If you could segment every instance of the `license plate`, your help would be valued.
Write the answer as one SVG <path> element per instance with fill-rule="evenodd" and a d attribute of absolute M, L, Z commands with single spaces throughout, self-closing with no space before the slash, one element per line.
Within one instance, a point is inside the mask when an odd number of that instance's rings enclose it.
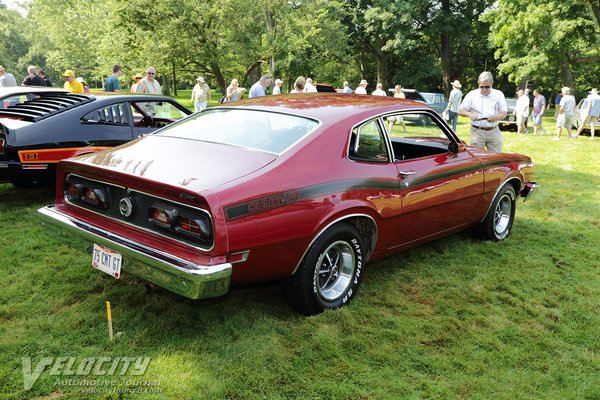
<path fill-rule="evenodd" d="M 121 254 L 105 247 L 95 244 L 93 245 L 92 262 L 92 267 L 102 271 L 118 279 L 119 279 L 121 270 L 122 258 Z"/>

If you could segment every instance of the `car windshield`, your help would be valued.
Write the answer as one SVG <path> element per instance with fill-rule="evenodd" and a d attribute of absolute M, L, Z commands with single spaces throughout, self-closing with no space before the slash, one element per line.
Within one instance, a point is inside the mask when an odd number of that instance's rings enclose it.
<path fill-rule="evenodd" d="M 254 149 L 279 155 L 313 130 L 318 126 L 318 122 L 310 119 L 292 115 L 252 110 L 236 109 L 218 109 L 204 111 L 193 116 L 180 123 L 164 130 L 161 135 L 237 146 Z"/>

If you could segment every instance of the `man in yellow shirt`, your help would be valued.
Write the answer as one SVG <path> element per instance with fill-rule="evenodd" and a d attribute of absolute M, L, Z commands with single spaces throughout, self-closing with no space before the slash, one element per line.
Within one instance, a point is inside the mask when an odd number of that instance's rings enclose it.
<path fill-rule="evenodd" d="M 70 92 L 75 93 L 79 93 L 83 94 L 84 92 L 84 88 L 82 84 L 76 80 L 75 75 L 73 70 L 66 70 L 63 75 L 63 76 L 66 80 L 64 85 L 64 89 L 69 91 Z"/>

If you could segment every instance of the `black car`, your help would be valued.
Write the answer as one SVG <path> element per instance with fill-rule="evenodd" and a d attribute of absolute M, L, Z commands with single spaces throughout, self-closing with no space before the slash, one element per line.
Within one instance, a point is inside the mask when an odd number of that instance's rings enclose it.
<path fill-rule="evenodd" d="M 0 182 L 9 182 L 17 186 L 28 186 L 53 183 L 55 178 L 56 165 L 60 160 L 74 156 L 98 151 L 124 143 L 168 125 L 190 114 L 190 110 L 169 97 L 150 95 L 132 95 L 92 96 L 68 93 L 57 93 L 53 95 L 40 97 L 0 109 Z"/>
<path fill-rule="evenodd" d="M 60 88 L 30 86 L 13 86 L 9 87 L 0 87 L 0 109 L 4 109 L 27 101 L 46 96 L 52 96 L 63 93 L 67 93 L 67 91 Z"/>

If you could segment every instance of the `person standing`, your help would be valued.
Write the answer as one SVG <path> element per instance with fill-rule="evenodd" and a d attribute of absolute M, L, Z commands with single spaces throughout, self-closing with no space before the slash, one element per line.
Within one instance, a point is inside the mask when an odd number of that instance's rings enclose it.
<path fill-rule="evenodd" d="M 387 95 L 385 91 L 383 90 L 383 86 L 381 83 L 377 83 L 376 88 L 376 90 L 372 92 L 373 97 L 374 96 L 377 96 L 386 97 Z"/>
<path fill-rule="evenodd" d="M 366 88 L 368 84 L 367 80 L 363 79 L 362 79 L 359 84 L 359 85 L 355 90 L 355 94 L 362 94 L 366 95 L 367 93 Z"/>
<path fill-rule="evenodd" d="M 490 72 L 486 71 L 480 74 L 478 78 L 478 88 L 469 92 L 465 97 L 459 107 L 459 115 L 467 117 L 471 120 L 470 137 L 470 145 L 478 147 L 484 147 L 491 152 L 501 152 L 503 139 L 498 126 L 499 121 L 503 120 L 506 116 L 507 112 L 507 107 L 504 94 L 499 90 L 493 88 L 493 77 Z"/>
<path fill-rule="evenodd" d="M 280 79 L 276 79 L 275 81 L 275 85 L 272 92 L 273 95 L 280 95 L 281 93 L 281 87 L 283 83 L 284 82 Z"/>
<path fill-rule="evenodd" d="M 144 77 L 140 74 L 136 74 L 133 78 L 133 80 L 130 89 L 130 93 L 137 93 L 137 88 L 139 84 L 140 80 Z"/>
<path fill-rule="evenodd" d="M 118 78 L 123 75 L 123 70 L 121 66 L 116 63 L 113 67 L 113 74 L 106 79 L 105 83 L 104 92 L 120 92 L 120 83 Z"/>
<path fill-rule="evenodd" d="M 544 135 L 545 131 L 542 125 L 542 120 L 546 107 L 546 100 L 544 96 L 540 93 L 539 89 L 534 89 L 533 93 L 534 95 L 532 116 L 533 122 L 533 134 L 537 135 L 538 128 L 541 129 L 541 135 Z"/>
<path fill-rule="evenodd" d="M 195 80 L 197 82 L 192 91 L 191 100 L 194 105 L 194 111 L 197 112 L 206 109 L 207 105 L 211 98 L 211 91 L 209 87 L 206 83 L 204 77 L 199 77 Z"/>
<path fill-rule="evenodd" d="M 232 79 L 232 80 L 229 86 L 227 87 L 226 92 L 226 98 L 225 102 L 233 102 L 241 99 L 242 96 L 245 89 L 241 88 L 239 88 L 239 81 L 236 79 Z"/>
<path fill-rule="evenodd" d="M 306 78 L 306 80 L 304 90 L 305 93 L 316 93 L 317 91 L 316 85 L 315 87 L 311 78 Z"/>
<path fill-rule="evenodd" d="M 38 70 L 38 74 L 43 80 L 45 84 L 45 86 L 50 87 L 52 86 L 52 84 L 50 80 L 46 75 L 44 70 Z"/>
<path fill-rule="evenodd" d="M 28 74 L 23 80 L 21 86 L 46 86 L 44 81 L 41 77 L 37 75 L 37 69 L 35 66 L 31 65 L 32 66 L 28 66 L 27 70 Z"/>
<path fill-rule="evenodd" d="M 583 116 L 583 117 L 577 131 L 576 138 L 582 131 L 589 120 L 590 128 L 590 140 L 594 140 L 595 136 L 595 123 L 599 120 L 600 116 L 600 96 L 597 89 L 593 88 L 589 93 L 587 100 L 587 105 L 584 109 L 580 110 Z"/>
<path fill-rule="evenodd" d="M 460 104 L 461 104 L 463 95 L 460 89 L 462 87 L 459 81 L 455 79 L 451 84 L 453 88 L 449 95 L 448 104 L 446 108 L 448 115 L 449 120 L 452 124 L 452 131 L 456 132 L 457 123 L 458 119 L 458 112 Z"/>
<path fill-rule="evenodd" d="M 260 97 L 265 96 L 266 94 L 266 88 L 268 88 L 271 84 L 271 77 L 268 75 L 263 75 L 251 88 L 249 92 L 249 98 Z"/>
<path fill-rule="evenodd" d="M 294 85 L 294 89 L 291 90 L 290 93 L 293 94 L 303 93 L 304 91 L 304 87 L 306 82 L 304 77 L 303 76 L 299 76 L 295 81 Z"/>
<path fill-rule="evenodd" d="M 5 68 L 0 65 L 0 87 L 4 87 L 17 86 L 17 83 L 15 77 L 10 73 L 5 70 Z"/>
<path fill-rule="evenodd" d="M 552 140 L 559 140 L 562 133 L 563 128 L 566 128 L 567 132 L 569 138 L 573 138 L 572 133 L 573 120 L 574 116 L 574 111 L 576 104 L 575 97 L 570 94 L 570 87 L 563 87 L 561 90 L 562 96 L 557 110 L 558 114 L 556 123 L 557 131 L 556 137 L 552 138 Z"/>
<path fill-rule="evenodd" d="M 529 114 L 529 97 L 524 89 L 519 89 L 517 92 L 517 101 L 513 112 L 516 118 L 517 128 L 517 134 L 527 134 L 527 128 L 525 124 Z"/>
<path fill-rule="evenodd" d="M 70 92 L 74 93 L 83 94 L 84 92 L 84 88 L 81 82 L 78 82 L 75 77 L 74 71 L 72 70 L 66 70 L 63 75 L 65 79 L 64 89 Z"/>
<path fill-rule="evenodd" d="M 394 123 L 399 123 L 402 127 L 404 132 L 406 132 L 406 126 L 404 121 L 403 116 L 399 115 L 395 116 L 392 116 L 387 118 L 388 122 L 388 128 L 389 132 L 392 132 L 392 130 Z M 402 90 L 402 86 L 400 84 L 396 84 L 394 90 L 394 95 L 393 97 L 397 99 L 406 99 L 406 95 L 405 94 Z"/>
<path fill-rule="evenodd" d="M 137 93 L 154 94 L 162 94 L 162 90 L 160 84 L 155 79 L 156 73 L 156 69 L 151 66 L 146 69 L 146 76 L 140 80 L 136 89 Z"/>
<path fill-rule="evenodd" d="M 343 84 L 343 89 L 342 93 L 347 94 L 351 94 L 352 92 L 352 90 L 350 86 L 349 85 L 348 81 L 344 81 Z"/>

